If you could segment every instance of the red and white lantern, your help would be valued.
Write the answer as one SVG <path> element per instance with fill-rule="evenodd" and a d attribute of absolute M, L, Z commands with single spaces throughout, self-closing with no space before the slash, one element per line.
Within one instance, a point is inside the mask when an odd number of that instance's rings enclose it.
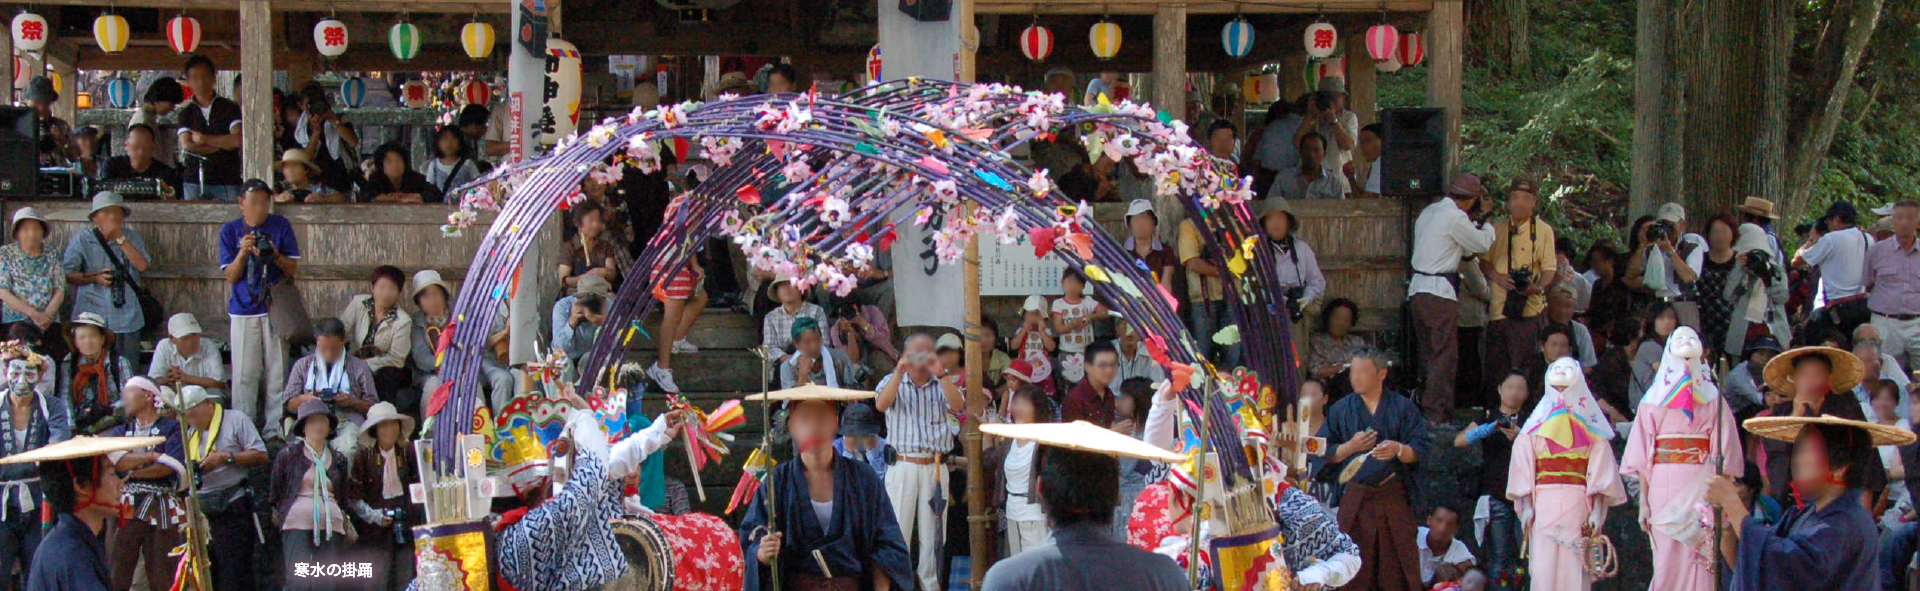
<path fill-rule="evenodd" d="M 1306 51 L 1311 58 L 1320 59 L 1327 58 L 1338 51 L 1338 32 L 1332 24 L 1323 21 L 1311 24 L 1304 30 L 1303 41 Z"/>
<path fill-rule="evenodd" d="M 1050 29 L 1041 25 L 1035 24 L 1024 29 L 1019 38 L 1020 50 L 1025 57 L 1035 62 L 1044 61 L 1050 54 L 1053 48 L 1055 38 Z"/>
<path fill-rule="evenodd" d="M 1410 32 L 1401 35 L 1397 48 L 1398 59 L 1404 67 L 1411 67 L 1419 65 L 1424 58 L 1426 52 L 1424 36 L 1416 32 Z"/>
<path fill-rule="evenodd" d="M 313 33 L 313 38 L 317 49 L 322 56 L 329 58 L 337 57 L 345 53 L 349 45 L 349 37 L 348 30 L 345 24 L 339 20 L 328 18 L 316 23 Z"/>
<path fill-rule="evenodd" d="M 47 20 L 40 15 L 29 12 L 22 12 L 14 17 L 11 22 L 11 37 L 14 48 L 21 51 L 36 52 L 41 51 L 47 43 L 53 32 Z"/>
<path fill-rule="evenodd" d="M 489 104 L 492 96 L 492 87 L 482 79 L 471 79 L 462 84 L 460 91 L 460 95 L 467 104 L 483 106 Z"/>
<path fill-rule="evenodd" d="M 195 52 L 201 41 L 203 32 L 201 24 L 197 19 L 182 15 L 170 19 L 166 24 L 166 35 L 169 45 L 177 52 L 183 54 Z"/>
<path fill-rule="evenodd" d="M 1387 24 L 1379 24 L 1368 29 L 1365 40 L 1369 54 L 1374 61 L 1383 61 L 1395 55 L 1399 41 L 1399 33 L 1395 27 Z"/>

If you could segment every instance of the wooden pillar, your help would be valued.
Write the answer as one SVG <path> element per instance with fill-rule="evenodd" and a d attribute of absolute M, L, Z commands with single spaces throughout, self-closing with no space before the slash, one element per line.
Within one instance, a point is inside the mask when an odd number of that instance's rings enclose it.
<path fill-rule="evenodd" d="M 1280 102 L 1290 104 L 1296 99 L 1310 90 L 1307 86 L 1303 74 L 1308 62 L 1306 54 L 1299 51 L 1289 51 L 1283 55 L 1280 61 L 1280 68 L 1277 74 L 1280 93 Z"/>
<path fill-rule="evenodd" d="M 274 160 L 272 136 L 272 75 L 273 37 L 271 13 L 268 0 L 240 0 L 238 7 L 241 70 L 240 87 L 237 91 L 242 112 L 242 178 L 271 179 L 271 164 Z"/>
<path fill-rule="evenodd" d="M 1461 0 L 1441 0 L 1434 3 L 1429 16 L 1428 49 L 1428 99 L 1431 106 L 1444 108 L 1447 113 L 1447 129 L 1448 171 L 1449 177 L 1459 162 L 1461 120 L 1463 101 L 1462 77 L 1464 64 L 1464 8 Z"/>
<path fill-rule="evenodd" d="M 1157 6 L 1154 18 L 1153 73 L 1153 107 L 1168 113 L 1176 120 L 1184 120 L 1186 116 L 1186 64 L 1187 14 L 1184 4 L 1164 2 Z"/>
<path fill-rule="evenodd" d="M 52 72 L 57 75 L 58 84 L 55 90 L 60 95 L 51 109 L 54 116 L 70 123 L 74 121 L 77 110 L 77 69 L 73 55 L 60 55 L 53 43 L 49 43 L 42 54 Z"/>
<path fill-rule="evenodd" d="M 8 59 L 13 55 L 14 51 L 11 35 L 0 36 L 0 105 L 10 105 L 14 102 L 15 93 L 12 81 L 15 75 L 14 68 L 14 60 Z"/>
<path fill-rule="evenodd" d="M 1366 46 L 1364 35 L 1354 35 L 1347 38 L 1347 50 L 1346 54 L 1347 74 L 1348 109 L 1356 114 L 1361 125 L 1364 126 L 1378 121 L 1376 84 L 1377 72 Z"/>

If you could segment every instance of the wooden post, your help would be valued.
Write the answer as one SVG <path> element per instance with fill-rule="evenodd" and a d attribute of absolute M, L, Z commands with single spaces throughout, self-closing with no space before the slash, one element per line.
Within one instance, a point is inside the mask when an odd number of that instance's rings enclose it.
<path fill-rule="evenodd" d="M 1459 144 L 1463 103 L 1462 95 L 1464 16 L 1463 3 L 1459 0 L 1441 0 L 1435 2 L 1429 15 L 1428 96 L 1430 106 L 1445 108 L 1447 115 L 1447 170 L 1449 177 L 1458 164 L 1460 149 Z"/>
<path fill-rule="evenodd" d="M 11 35 L 0 36 L 0 105 L 10 105 L 14 102 L 15 92 L 12 81 L 15 75 L 14 68 L 14 60 L 8 59 L 14 54 L 14 50 Z"/>
<path fill-rule="evenodd" d="M 1377 72 L 1370 54 L 1365 45 L 1365 35 L 1353 35 L 1346 38 L 1347 48 L 1346 62 L 1347 73 L 1348 109 L 1357 115 L 1360 125 L 1364 126 L 1378 121 L 1376 84 Z"/>
<path fill-rule="evenodd" d="M 50 43 L 42 55 L 53 73 L 57 74 L 59 83 L 55 90 L 60 94 L 52 109 L 52 115 L 70 123 L 74 121 L 77 109 L 77 68 L 72 55 L 60 55 L 55 51 L 54 44 Z"/>
<path fill-rule="evenodd" d="M 1280 68 L 1277 73 L 1278 85 L 1280 92 L 1280 102 L 1291 105 L 1293 101 L 1311 89 L 1307 87 L 1303 74 L 1308 62 L 1307 56 L 1303 52 L 1297 51 L 1287 51 L 1280 60 Z"/>
<path fill-rule="evenodd" d="M 979 417 L 984 417 L 989 398 L 984 388 L 988 349 L 982 340 L 983 315 L 979 290 L 979 235 L 969 240 L 963 262 L 964 342 L 963 354 L 967 381 L 964 394 L 967 415 L 963 420 L 963 448 L 967 458 L 967 506 L 968 510 L 970 587 L 977 590 L 981 588 L 988 565 L 988 536 L 992 535 L 987 516 L 991 501 L 988 497 L 985 468 L 980 460 L 983 453 L 983 439 L 979 427 Z M 954 74 L 957 81 L 972 82 L 976 75 L 976 51 L 980 43 L 978 30 L 975 25 L 974 0 L 957 0 L 953 16 L 962 41 L 954 54 Z"/>
<path fill-rule="evenodd" d="M 242 113 L 242 171 L 245 178 L 272 179 L 271 164 L 274 160 L 272 135 L 273 121 L 271 85 L 272 79 L 273 34 L 271 13 L 268 0 L 242 0 L 238 7 L 240 37 L 241 79 L 238 91 Z"/>
<path fill-rule="evenodd" d="M 1184 4 L 1164 2 L 1157 5 L 1154 20 L 1153 73 L 1153 106 L 1159 110 L 1167 112 L 1176 120 L 1184 120 L 1186 116 L 1186 44 L 1187 14 Z"/>

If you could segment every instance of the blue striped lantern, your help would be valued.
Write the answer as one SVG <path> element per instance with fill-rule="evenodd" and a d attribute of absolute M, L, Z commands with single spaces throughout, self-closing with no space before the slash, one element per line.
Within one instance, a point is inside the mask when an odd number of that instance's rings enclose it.
<path fill-rule="evenodd" d="M 1250 51 L 1254 41 L 1255 33 L 1253 26 L 1243 18 L 1238 18 L 1225 24 L 1222 31 L 1222 41 L 1225 51 L 1230 57 L 1237 58 L 1245 57 Z"/>
<path fill-rule="evenodd" d="M 112 108 L 121 109 L 131 108 L 134 104 L 134 82 L 128 78 L 118 77 L 109 81 L 106 85 L 106 92 L 108 103 Z"/>
<path fill-rule="evenodd" d="M 342 83 L 340 90 L 343 103 L 350 108 L 360 108 L 367 94 L 367 83 L 365 79 L 360 77 L 354 77 L 346 80 Z"/>

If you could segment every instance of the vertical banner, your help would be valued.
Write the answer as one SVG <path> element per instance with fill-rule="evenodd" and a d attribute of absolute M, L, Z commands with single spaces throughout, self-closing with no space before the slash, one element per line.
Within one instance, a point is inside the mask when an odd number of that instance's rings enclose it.
<path fill-rule="evenodd" d="M 896 224 L 899 238 L 891 248 L 895 294 L 912 294 L 912 297 L 896 297 L 895 319 L 901 326 L 937 326 L 961 329 L 964 321 L 964 274 L 962 261 L 943 265 L 934 254 L 931 233 L 913 223 Z M 894 80 L 917 76 L 938 79 L 954 79 L 957 64 L 956 55 L 961 49 L 958 18 L 933 22 L 920 21 L 887 3 L 881 3 L 877 54 L 884 54 L 884 79 Z M 924 226 L 937 229 L 943 223 L 937 219 Z M 911 215 L 911 210 L 899 215 Z"/>

